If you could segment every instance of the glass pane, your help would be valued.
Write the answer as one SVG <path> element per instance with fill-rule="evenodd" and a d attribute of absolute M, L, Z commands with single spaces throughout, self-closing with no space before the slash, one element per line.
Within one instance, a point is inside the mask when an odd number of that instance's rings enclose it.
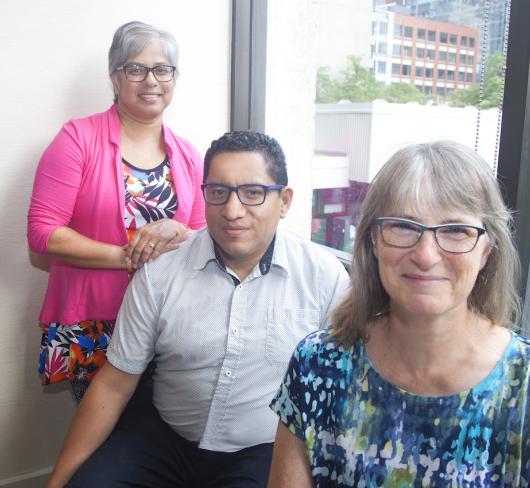
<path fill-rule="evenodd" d="M 429 0 L 315 0 L 320 13 L 326 11 L 334 14 L 317 15 L 317 42 L 326 46 L 326 53 L 342 53 L 341 62 L 335 56 L 333 67 L 324 56 L 318 62 L 315 126 L 315 154 L 313 163 L 312 240 L 345 252 L 350 252 L 355 233 L 355 227 L 364 196 L 372 179 L 386 159 L 403 144 L 444 138 L 455 140 L 473 148 L 476 143 L 476 127 L 480 74 L 484 72 L 484 91 L 478 152 L 494 167 L 495 145 L 500 97 L 503 37 L 505 30 L 504 8 L 492 8 L 489 14 L 491 39 L 485 47 L 486 67 L 480 66 L 484 1 L 465 1 Z M 505 4 L 505 0 L 491 0 L 491 4 Z M 344 45 L 349 45 L 349 52 L 344 52 Z M 334 27 L 339 25 L 341 30 L 340 35 Z M 333 30 L 336 37 L 328 35 Z"/>

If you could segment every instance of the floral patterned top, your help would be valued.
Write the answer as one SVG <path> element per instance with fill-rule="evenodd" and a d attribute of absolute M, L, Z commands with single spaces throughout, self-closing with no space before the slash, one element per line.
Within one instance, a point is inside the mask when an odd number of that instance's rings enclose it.
<path fill-rule="evenodd" d="M 301 341 L 293 355 L 283 382 L 271 406 L 294 435 L 304 441 L 316 487 L 519 487 L 529 486 L 530 477 L 530 342 L 514 333 L 502 358 L 486 378 L 473 388 L 458 394 L 442 397 L 426 397 L 409 393 L 389 383 L 372 366 L 362 341 L 349 348 L 341 347 L 327 330 L 311 334 Z"/>
<path fill-rule="evenodd" d="M 167 155 L 163 162 L 155 168 L 148 170 L 137 168 L 123 158 L 123 166 L 125 189 L 125 225 L 130 241 L 137 229 L 148 223 L 165 218 L 173 218 L 178 208 L 178 202 L 171 174 L 169 159 Z"/>

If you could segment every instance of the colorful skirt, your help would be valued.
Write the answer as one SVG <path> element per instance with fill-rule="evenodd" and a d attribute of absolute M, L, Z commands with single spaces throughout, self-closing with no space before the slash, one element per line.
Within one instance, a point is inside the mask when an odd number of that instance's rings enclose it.
<path fill-rule="evenodd" d="M 65 380 L 87 384 L 91 381 L 106 361 L 106 352 L 116 321 L 88 320 L 76 324 L 64 325 L 59 323 L 41 324 L 42 331 L 41 350 L 39 360 L 39 371 L 43 385 L 60 382 Z"/>

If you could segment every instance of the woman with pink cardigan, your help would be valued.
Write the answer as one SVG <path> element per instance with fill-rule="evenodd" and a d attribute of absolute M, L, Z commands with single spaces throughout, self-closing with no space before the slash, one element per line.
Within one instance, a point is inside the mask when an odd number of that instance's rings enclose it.
<path fill-rule="evenodd" d="M 200 189 L 203 173 L 203 162 L 198 152 L 190 143 L 176 135 L 162 123 L 163 112 L 171 101 L 177 74 L 177 47 L 174 38 L 168 33 L 139 22 L 129 22 L 116 31 L 109 53 L 109 72 L 116 101 L 106 112 L 67 122 L 43 154 L 37 169 L 28 217 L 28 240 L 31 251 L 50 255 L 51 259 L 48 287 L 39 319 L 43 333 L 39 369 L 44 384 L 70 380 L 76 399 L 80 400 L 91 380 L 105 361 L 105 353 L 123 295 L 135 269 L 176 247 L 188 237 L 190 230 L 205 226 L 204 205 Z"/>

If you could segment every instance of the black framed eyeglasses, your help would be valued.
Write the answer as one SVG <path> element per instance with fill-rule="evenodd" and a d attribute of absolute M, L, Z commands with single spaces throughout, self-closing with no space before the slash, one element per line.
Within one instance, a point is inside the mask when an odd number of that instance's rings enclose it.
<path fill-rule="evenodd" d="M 393 217 L 383 217 L 375 219 L 374 224 L 378 229 L 384 243 L 391 247 L 402 248 L 411 248 L 420 240 L 425 231 L 433 231 L 437 245 L 444 251 L 451 253 L 467 253 L 472 251 L 475 247 L 480 237 L 488 231 L 486 229 L 478 226 L 458 223 L 451 223 L 433 226 L 427 226 L 408 219 Z"/>
<path fill-rule="evenodd" d="M 269 191 L 278 190 L 283 189 L 285 185 L 273 184 L 275 185 L 245 184 L 236 186 L 232 186 L 213 183 L 215 184 L 203 184 L 201 187 L 205 201 L 211 205 L 223 205 L 227 203 L 232 192 L 235 192 L 239 200 L 243 205 L 252 206 L 258 206 L 263 204 Z"/>
<path fill-rule="evenodd" d="M 152 72 L 156 80 L 160 82 L 168 82 L 173 80 L 176 67 L 168 65 L 158 65 L 151 68 L 138 64 L 127 64 L 116 69 L 124 71 L 127 80 L 134 82 L 144 82 L 150 72 Z"/>

